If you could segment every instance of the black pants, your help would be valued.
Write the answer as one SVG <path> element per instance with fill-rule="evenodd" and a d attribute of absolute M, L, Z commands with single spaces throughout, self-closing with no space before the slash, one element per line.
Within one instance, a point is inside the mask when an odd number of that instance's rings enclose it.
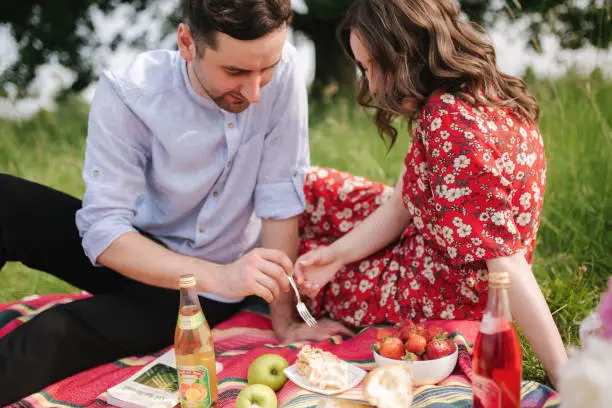
<path fill-rule="evenodd" d="M 86 369 L 132 355 L 142 355 L 157 351 L 172 344 L 179 302 L 178 291 L 154 287 L 129 279 L 110 269 L 92 266 L 82 249 L 81 242 L 75 223 L 75 213 L 81 206 L 80 200 L 44 186 L 0 173 L 0 270 L 7 261 L 18 261 L 31 268 L 46 272 L 95 295 L 91 297 L 51 308 L 41 313 L 0 340 L 0 406 L 14 402 L 62 379 Z M 239 310 L 240 304 L 226 304 L 200 298 L 205 315 L 211 327 L 227 319 Z"/>

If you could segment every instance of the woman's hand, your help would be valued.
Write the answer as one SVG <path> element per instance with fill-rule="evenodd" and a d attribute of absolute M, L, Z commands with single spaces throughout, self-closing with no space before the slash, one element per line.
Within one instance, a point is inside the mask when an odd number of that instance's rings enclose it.
<path fill-rule="evenodd" d="M 337 272 L 344 266 L 344 262 L 338 257 L 332 247 L 324 246 L 313 250 L 299 257 L 294 268 L 294 277 L 301 293 L 313 299 L 323 287 L 332 280 Z"/>

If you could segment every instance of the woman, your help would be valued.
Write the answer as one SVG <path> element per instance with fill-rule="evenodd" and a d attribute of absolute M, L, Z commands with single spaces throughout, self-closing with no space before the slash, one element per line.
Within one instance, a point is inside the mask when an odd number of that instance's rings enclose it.
<path fill-rule="evenodd" d="M 543 142 L 536 126 L 540 108 L 522 80 L 497 71 L 493 46 L 480 38 L 474 26 L 460 19 L 459 10 L 447 0 L 355 0 L 339 30 L 340 42 L 363 74 L 359 102 L 366 107 L 376 101 L 375 124 L 392 145 L 399 133 L 391 124 L 396 116 L 408 119 L 412 143 L 395 189 L 330 169 L 315 168 L 307 177 L 306 193 L 309 206 L 301 221 L 303 240 L 301 255 L 296 264 L 296 276 L 303 292 L 312 298 L 311 308 L 317 316 L 328 315 L 354 328 L 382 322 L 397 322 L 404 318 L 420 321 L 431 319 L 481 319 L 486 305 L 488 270 L 508 270 L 513 278 L 510 293 L 512 313 L 554 382 L 557 368 L 567 360 L 564 345 L 531 268 L 544 191 L 546 169 Z"/>

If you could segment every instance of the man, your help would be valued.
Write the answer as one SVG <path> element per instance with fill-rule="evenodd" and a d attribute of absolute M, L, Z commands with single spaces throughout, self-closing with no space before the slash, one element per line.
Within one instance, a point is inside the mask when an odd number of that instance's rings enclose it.
<path fill-rule="evenodd" d="M 305 85 L 297 70 L 296 51 L 285 41 L 291 13 L 290 0 L 186 0 L 184 21 L 178 28 L 178 52 L 156 51 L 140 54 L 129 68 L 119 73 L 107 73 L 101 76 L 91 108 L 83 174 L 87 189 L 83 201 L 34 183 L 5 175 L 0 180 L 0 267 L 7 261 L 18 261 L 56 276 L 95 295 L 44 312 L 0 340 L 0 405 L 10 403 L 85 369 L 131 355 L 154 352 L 171 344 L 178 310 L 178 277 L 185 272 L 195 274 L 204 311 L 211 327 L 232 316 L 246 296 L 256 295 L 271 303 L 272 324 L 281 342 L 324 338 L 333 333 L 350 333 L 342 325 L 328 321 L 313 330 L 294 320 L 286 273 L 290 275 L 298 244 L 297 216 L 304 210 L 303 182 L 309 163 L 307 128 L 307 102 Z"/>

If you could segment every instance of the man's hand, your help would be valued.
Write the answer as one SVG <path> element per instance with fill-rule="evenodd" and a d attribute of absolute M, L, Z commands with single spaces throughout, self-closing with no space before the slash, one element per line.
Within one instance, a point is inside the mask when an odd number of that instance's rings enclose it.
<path fill-rule="evenodd" d="M 313 299 L 323 287 L 334 278 L 335 274 L 344 266 L 344 262 L 338 257 L 332 247 L 328 246 L 322 246 L 311 251 L 301 256 L 296 262 L 295 270 L 294 271 L 296 282 L 299 287 L 300 292 Z"/>
<path fill-rule="evenodd" d="M 287 275 L 292 273 L 293 266 L 288 256 L 282 250 L 258 248 L 251 251 L 233 263 L 220 267 L 217 271 L 215 293 L 230 298 L 237 298 L 252 295 L 258 296 L 271 303 L 280 297 L 282 291 L 287 293 L 290 289 Z"/>
<path fill-rule="evenodd" d="M 349 337 L 353 337 L 356 335 L 351 330 L 340 323 L 336 321 L 328 319 L 323 319 L 318 321 L 317 327 L 308 327 L 305 323 L 297 322 L 293 322 L 281 331 L 277 331 L 277 336 L 282 344 L 290 344 L 299 341 L 307 340 L 318 341 L 325 340 L 334 335 L 339 334 Z"/>

